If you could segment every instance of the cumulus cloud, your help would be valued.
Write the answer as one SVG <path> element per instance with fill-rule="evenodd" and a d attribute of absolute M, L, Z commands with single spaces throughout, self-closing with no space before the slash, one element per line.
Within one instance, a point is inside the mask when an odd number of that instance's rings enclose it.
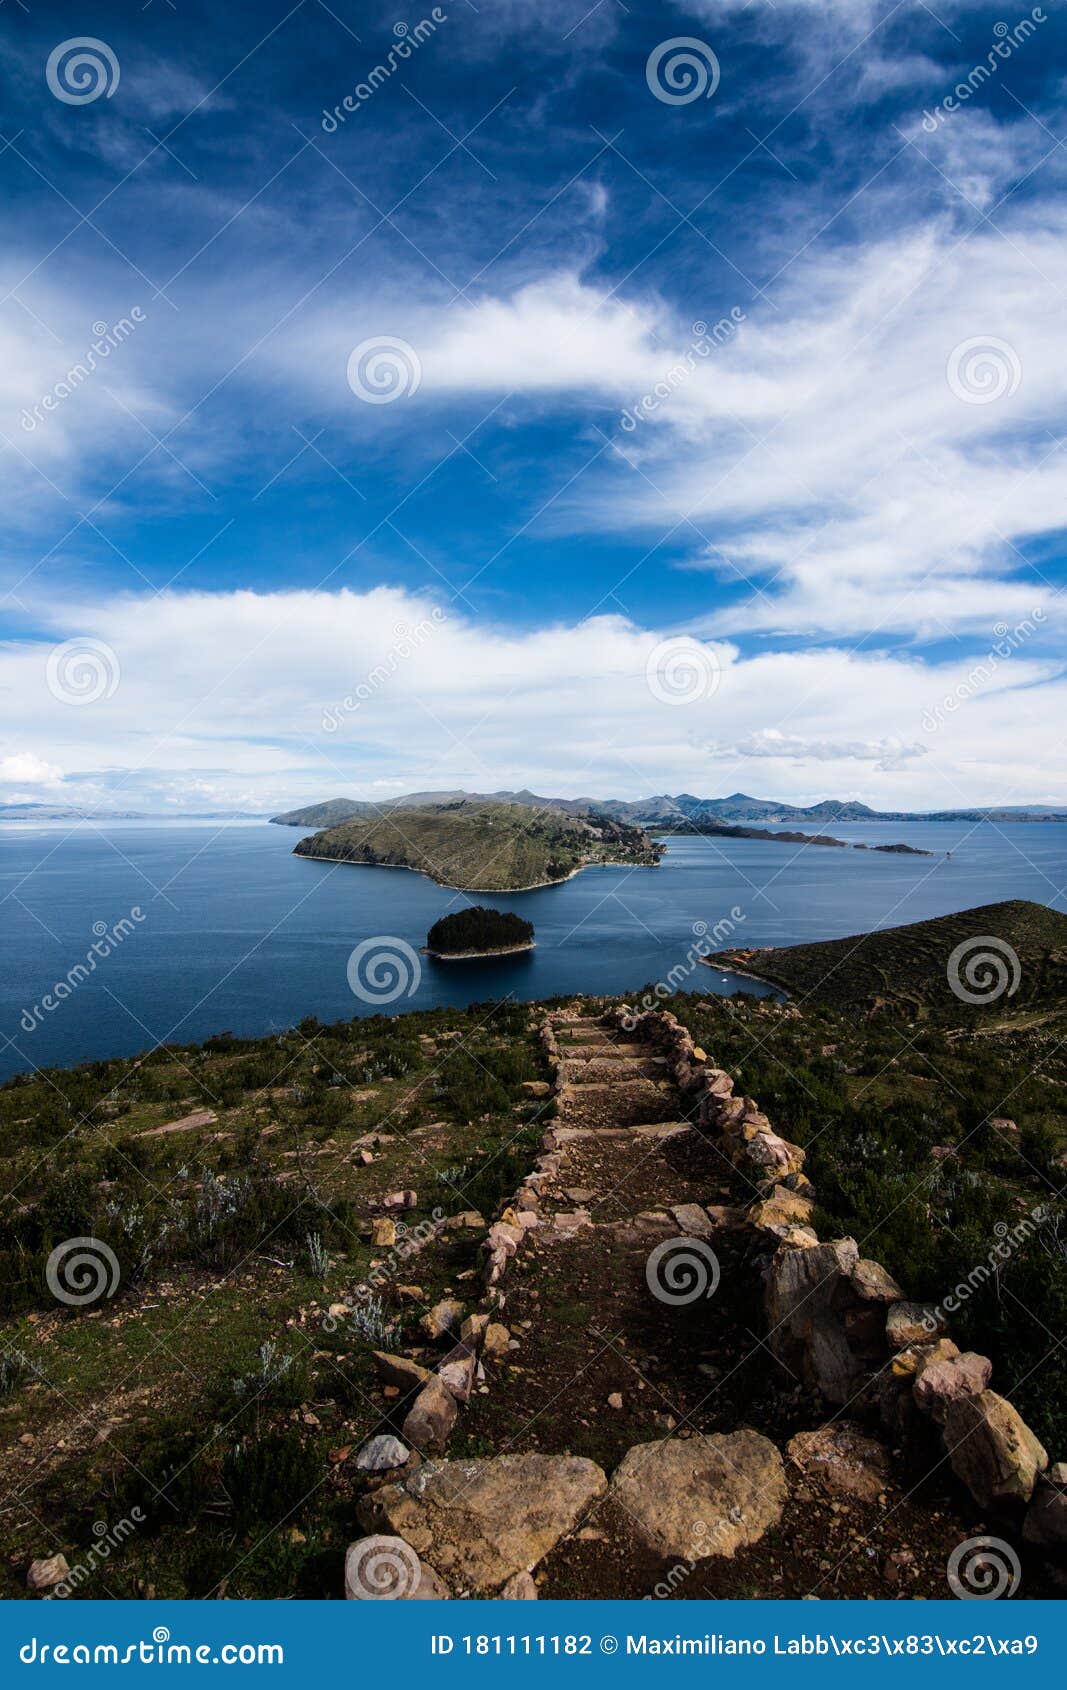
<path fill-rule="evenodd" d="M 114 655 L 115 689 L 78 708 L 54 696 L 48 684 L 49 640 L 15 641 L 3 656 L 0 731 L 40 768 L 63 751 L 65 797 L 109 809 L 268 809 L 340 793 L 373 798 L 400 790 L 464 788 L 485 791 L 525 785 L 549 794 L 642 796 L 658 790 L 728 791 L 747 783 L 798 801 L 845 794 L 904 806 L 1059 798 L 1049 773 L 1067 692 L 1058 663 L 1021 648 L 975 684 L 975 652 L 936 666 L 879 652 L 825 648 L 748 654 L 722 637 L 684 643 L 716 681 L 680 704 L 665 701 L 655 683 L 671 628 L 642 627 L 617 615 L 519 630 L 475 624 L 436 602 L 388 587 L 370 592 L 179 593 L 37 608 L 58 641 L 78 637 L 104 643 Z M 964 704 L 937 716 L 937 701 L 962 685 Z"/>

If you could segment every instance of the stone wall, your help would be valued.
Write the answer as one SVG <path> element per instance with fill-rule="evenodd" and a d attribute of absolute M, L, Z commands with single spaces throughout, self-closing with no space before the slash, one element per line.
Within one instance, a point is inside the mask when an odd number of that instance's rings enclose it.
<path fill-rule="evenodd" d="M 945 1458 L 981 1508 L 1021 1520 L 1024 1539 L 1046 1547 L 1067 1545 L 1067 1463 L 1050 1467 L 1047 1453 L 1010 1402 L 989 1388 L 993 1364 L 983 1355 L 958 1350 L 937 1307 L 912 1302 L 881 1265 L 863 1258 L 851 1237 L 822 1243 L 810 1225 L 815 1191 L 803 1171 L 805 1152 L 779 1135 L 751 1098 L 735 1095 L 733 1079 L 709 1060 L 671 1011 L 651 1010 L 638 1015 L 625 1004 L 607 1011 L 604 1020 L 666 1056 L 673 1078 L 691 1103 L 690 1117 L 753 1191 L 743 1217 L 768 1251 L 761 1275 L 768 1345 L 782 1361 L 835 1408 L 877 1415 L 886 1430 L 904 1445 L 926 1446 L 935 1459 Z"/>

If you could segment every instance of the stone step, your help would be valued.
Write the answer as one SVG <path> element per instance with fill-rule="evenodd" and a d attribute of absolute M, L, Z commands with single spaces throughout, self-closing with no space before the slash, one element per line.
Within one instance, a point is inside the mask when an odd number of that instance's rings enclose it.
<path fill-rule="evenodd" d="M 623 1127 L 589 1128 L 558 1126 L 551 1129 L 557 1148 L 581 1140 L 617 1139 L 668 1138 L 694 1131 L 691 1123 L 684 1121 L 642 1124 Z"/>
<path fill-rule="evenodd" d="M 562 1077 L 567 1086 L 583 1087 L 601 1083 L 616 1087 L 632 1079 L 647 1079 L 658 1080 L 664 1078 L 662 1063 L 634 1058 L 628 1058 L 623 1061 L 602 1060 L 598 1055 L 583 1061 L 564 1061 L 562 1068 Z"/>
<path fill-rule="evenodd" d="M 565 1044 L 560 1047 L 562 1056 L 568 1061 L 591 1061 L 599 1059 L 624 1061 L 630 1059 L 653 1061 L 665 1065 L 667 1058 L 656 1056 L 648 1045 L 633 1043 L 598 1044 L 588 1041 L 569 1047 Z"/>

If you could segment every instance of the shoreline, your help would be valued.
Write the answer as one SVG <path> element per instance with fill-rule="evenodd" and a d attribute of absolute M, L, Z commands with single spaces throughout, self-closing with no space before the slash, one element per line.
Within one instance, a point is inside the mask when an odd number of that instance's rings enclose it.
<path fill-rule="evenodd" d="M 713 955 L 698 959 L 701 964 L 715 969 L 724 974 L 731 974 L 750 979 L 758 983 L 769 986 L 781 993 L 786 1001 L 790 1000 L 791 994 L 788 988 L 772 976 L 758 973 L 751 969 L 731 963 L 724 964 L 717 961 Z"/>
<path fill-rule="evenodd" d="M 526 953 L 536 948 L 536 941 L 532 940 L 526 943 L 480 951 L 439 952 L 428 947 L 423 948 L 425 954 L 437 960 L 449 961 L 454 960 L 471 960 Z"/>
<path fill-rule="evenodd" d="M 622 867 L 626 868 L 659 867 L 659 863 L 635 863 L 618 860 L 595 861 L 579 864 L 562 878 L 532 883 L 519 887 L 494 887 L 462 886 L 439 880 L 429 870 L 417 868 L 412 865 L 365 861 L 348 857 L 329 857 L 321 854 L 299 852 L 295 848 L 291 854 L 300 856 L 303 860 L 335 863 L 358 867 L 393 869 L 421 875 L 443 889 L 496 896 L 509 896 L 515 893 L 549 888 L 564 884 L 588 868 Z"/>

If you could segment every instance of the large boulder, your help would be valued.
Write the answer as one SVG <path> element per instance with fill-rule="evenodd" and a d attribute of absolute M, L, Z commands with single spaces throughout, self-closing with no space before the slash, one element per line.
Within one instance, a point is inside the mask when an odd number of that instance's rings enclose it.
<path fill-rule="evenodd" d="M 947 1324 L 940 1310 L 935 1305 L 906 1301 L 891 1304 L 886 1317 L 886 1336 L 888 1344 L 894 1349 L 902 1349 L 911 1345 L 931 1342 L 943 1334 Z"/>
<path fill-rule="evenodd" d="M 832 1495 L 856 1498 L 874 1503 L 885 1489 L 889 1474 L 889 1456 L 884 1446 L 864 1433 L 860 1427 L 848 1421 L 839 1421 L 810 1432 L 797 1433 L 786 1446 L 789 1459 L 817 1486 Z"/>
<path fill-rule="evenodd" d="M 790 1249 L 777 1252 L 769 1269 L 765 1298 L 767 1318 L 772 1333 L 785 1326 L 797 1336 L 804 1336 L 818 1309 L 827 1306 L 842 1282 L 849 1279 L 859 1260 L 858 1246 L 854 1240 L 847 1238 L 800 1250 Z"/>
<path fill-rule="evenodd" d="M 1042 1475 L 1038 1479 L 1023 1525 L 1023 1536 L 1026 1541 L 1048 1548 L 1063 1549 L 1067 1544 L 1067 1489 Z"/>
<path fill-rule="evenodd" d="M 732 1557 L 737 1549 L 758 1542 L 767 1529 L 779 1521 L 788 1493 L 781 1454 L 768 1439 L 748 1430 L 643 1444 L 631 1447 L 614 1473 L 609 1494 L 627 1527 L 635 1531 L 645 1548 L 659 1557 L 696 1561 L 715 1556 Z"/>
<path fill-rule="evenodd" d="M 993 1371 L 990 1359 L 973 1352 L 967 1352 L 932 1360 L 918 1372 L 913 1387 L 916 1405 L 940 1424 L 944 1422 L 949 1405 L 959 1399 L 980 1395 L 988 1386 Z"/>
<path fill-rule="evenodd" d="M 427 1462 L 402 1483 L 386 1486 L 362 1501 L 359 1518 L 368 1529 L 399 1534 L 421 1554 L 428 1555 L 444 1578 L 468 1591 L 495 1592 L 517 1573 L 532 1569 L 581 1518 L 592 1502 L 607 1489 L 606 1475 L 595 1463 L 579 1457 L 524 1454 L 465 1461 Z"/>
<path fill-rule="evenodd" d="M 1030 1500 L 1038 1474 L 1048 1465 L 1048 1456 L 1040 1443 L 1008 1401 L 989 1389 L 973 1396 L 965 1396 L 947 1404 L 943 1433 L 952 1468 L 983 1508 L 1000 1503 L 1024 1503 Z"/>
<path fill-rule="evenodd" d="M 802 1225 L 810 1220 L 814 1207 L 813 1201 L 802 1194 L 791 1190 L 779 1183 L 774 1185 L 769 1194 L 752 1205 L 748 1212 L 748 1218 L 753 1225 L 760 1228 L 774 1229 L 795 1224 Z"/>

